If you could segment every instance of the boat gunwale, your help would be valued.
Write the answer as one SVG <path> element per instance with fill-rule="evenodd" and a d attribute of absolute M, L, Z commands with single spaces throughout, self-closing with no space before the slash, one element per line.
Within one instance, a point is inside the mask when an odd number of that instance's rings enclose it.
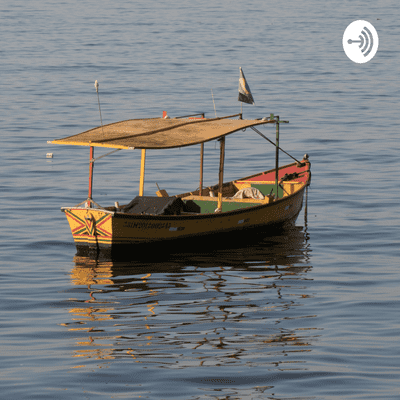
<path fill-rule="evenodd" d="M 202 214 L 198 213 L 191 213 L 176 215 L 164 215 L 142 214 L 133 214 L 96 208 L 76 207 L 62 207 L 60 211 L 64 212 L 67 210 L 82 210 L 103 212 L 110 214 L 115 218 L 121 219 L 156 220 L 169 221 L 201 219 L 219 218 L 227 216 L 231 216 L 243 214 L 252 211 L 257 211 L 263 208 L 271 208 L 293 199 L 299 195 L 303 196 L 304 191 L 307 185 L 305 184 L 301 188 L 294 193 L 269 203 L 256 204 L 248 207 L 229 211 L 224 211 L 217 213 L 206 213 Z"/>

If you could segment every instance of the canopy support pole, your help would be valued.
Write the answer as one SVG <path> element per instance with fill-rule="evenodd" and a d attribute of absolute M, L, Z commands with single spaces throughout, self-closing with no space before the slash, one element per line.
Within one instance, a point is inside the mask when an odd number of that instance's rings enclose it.
<path fill-rule="evenodd" d="M 204 143 L 201 143 L 200 160 L 200 176 L 199 191 L 199 195 L 202 196 L 203 178 L 203 168 L 204 150 Z"/>
<path fill-rule="evenodd" d="M 92 199 L 93 178 L 93 174 L 94 162 L 93 157 L 94 159 L 94 147 L 92 146 L 90 146 L 90 154 L 89 159 L 90 157 L 89 170 L 89 179 L 88 198 L 88 206 L 91 207 Z"/>
<path fill-rule="evenodd" d="M 204 151 L 204 143 L 205 142 L 201 143 L 200 162 L 200 174 L 199 191 L 199 195 L 202 196 L 203 178 L 203 169 Z M 202 119 L 206 118 L 205 117 L 205 113 L 201 113 Z"/>
<path fill-rule="evenodd" d="M 144 188 L 144 181 L 145 169 L 145 165 L 146 149 L 142 149 L 141 154 L 141 166 L 140 177 L 139 196 L 143 196 Z"/>
<path fill-rule="evenodd" d="M 279 182 L 278 177 L 279 157 L 279 116 L 275 116 L 276 124 L 276 145 L 275 166 L 275 175 L 276 195 L 276 199 L 278 199 L 278 194 Z"/>
<path fill-rule="evenodd" d="M 217 209 L 222 212 L 222 193 L 223 179 L 224 163 L 225 143 L 225 136 L 224 136 L 219 139 L 220 143 L 220 156 L 219 177 L 219 183 L 218 200 L 218 204 Z"/>

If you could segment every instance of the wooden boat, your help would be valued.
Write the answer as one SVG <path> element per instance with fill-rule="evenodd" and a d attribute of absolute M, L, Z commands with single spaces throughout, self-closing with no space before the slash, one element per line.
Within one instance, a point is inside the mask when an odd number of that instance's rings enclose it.
<path fill-rule="evenodd" d="M 218 234 L 221 241 L 228 232 L 243 233 L 262 228 L 272 229 L 295 221 L 302 207 L 304 190 L 310 183 L 311 178 L 310 165 L 307 154 L 303 159 L 284 166 L 278 167 L 279 141 L 279 126 L 282 121 L 271 113 L 269 118 L 254 120 L 243 120 L 241 114 L 219 118 L 204 118 L 204 113 L 169 119 L 164 112 L 164 118 L 137 119 L 124 121 L 102 126 L 67 138 L 52 141 L 48 143 L 88 146 L 90 150 L 89 175 L 89 190 L 87 200 L 73 207 L 62 207 L 70 226 L 73 238 L 78 250 L 114 250 L 146 243 L 174 242 L 188 238 L 196 239 Z M 141 149 L 141 167 L 139 193 L 129 204 L 101 207 L 92 198 L 94 147 L 104 147 L 114 149 L 111 153 L 123 149 Z M 200 181 L 199 188 L 190 192 L 171 196 L 164 190 L 159 190 L 156 196 L 144 196 L 145 157 L 148 150 L 182 147 L 200 144 Z M 261 135 L 256 126 L 266 124 L 276 124 L 276 169 L 261 172 L 229 182 L 223 182 L 225 144 L 226 136 L 250 127 Z M 218 140 L 220 144 L 219 182 L 215 186 L 203 187 L 203 165 L 204 143 L 212 140 Z"/>

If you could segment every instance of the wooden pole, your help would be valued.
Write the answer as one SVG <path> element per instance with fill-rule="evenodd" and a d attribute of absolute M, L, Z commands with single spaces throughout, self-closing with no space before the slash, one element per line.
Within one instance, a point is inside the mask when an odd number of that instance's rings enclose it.
<path fill-rule="evenodd" d="M 279 182 L 278 178 L 279 178 L 278 170 L 279 164 L 279 116 L 275 116 L 276 124 L 276 147 L 275 166 L 275 174 L 276 194 L 276 199 L 278 199 L 278 194 Z"/>
<path fill-rule="evenodd" d="M 199 195 L 202 196 L 203 177 L 203 167 L 204 149 L 204 143 L 201 143 L 200 161 L 200 176 L 199 191 Z"/>
<path fill-rule="evenodd" d="M 204 151 L 204 143 L 201 143 L 200 162 L 200 174 L 199 191 L 199 195 L 202 196 L 203 178 L 203 169 Z M 202 112 L 202 116 L 203 120 L 205 118 L 205 114 L 203 113 Z"/>
<path fill-rule="evenodd" d="M 221 211 L 222 211 L 222 193 L 223 179 L 224 163 L 225 143 L 225 136 L 218 140 L 220 140 L 220 157 L 219 178 L 219 185 L 218 200 L 218 204 L 217 208 Z"/>
<path fill-rule="evenodd" d="M 139 196 L 143 196 L 144 188 L 144 181 L 145 169 L 145 165 L 146 149 L 142 149 L 141 154 L 141 164 L 140 179 Z"/>
<path fill-rule="evenodd" d="M 90 146 L 90 154 L 89 159 L 90 157 L 89 168 L 89 179 L 88 198 L 88 206 L 91 207 L 92 194 L 93 182 L 93 178 L 94 158 L 94 147 L 92 146 Z"/>

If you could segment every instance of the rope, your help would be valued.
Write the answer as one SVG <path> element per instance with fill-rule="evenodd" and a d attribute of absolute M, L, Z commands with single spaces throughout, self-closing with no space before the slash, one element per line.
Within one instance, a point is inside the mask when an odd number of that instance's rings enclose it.
<path fill-rule="evenodd" d="M 252 125 L 251 129 L 257 133 L 269 142 L 276 147 L 276 144 L 273 142 L 259 131 L 254 127 Z M 296 158 L 292 156 L 281 148 L 281 147 L 278 146 L 279 151 L 280 150 L 294 160 L 298 163 L 301 163 Z"/>
<path fill-rule="evenodd" d="M 98 204 L 93 200 L 91 199 L 87 199 L 76 205 L 73 207 L 78 207 L 85 203 L 89 201 L 95 205 L 100 209 L 104 209 L 103 207 Z"/>
<path fill-rule="evenodd" d="M 110 152 L 98 157 L 94 159 L 91 159 L 90 162 L 94 162 L 104 157 L 112 154 L 121 150 L 123 149 L 117 149 L 115 150 L 114 150 Z"/>

